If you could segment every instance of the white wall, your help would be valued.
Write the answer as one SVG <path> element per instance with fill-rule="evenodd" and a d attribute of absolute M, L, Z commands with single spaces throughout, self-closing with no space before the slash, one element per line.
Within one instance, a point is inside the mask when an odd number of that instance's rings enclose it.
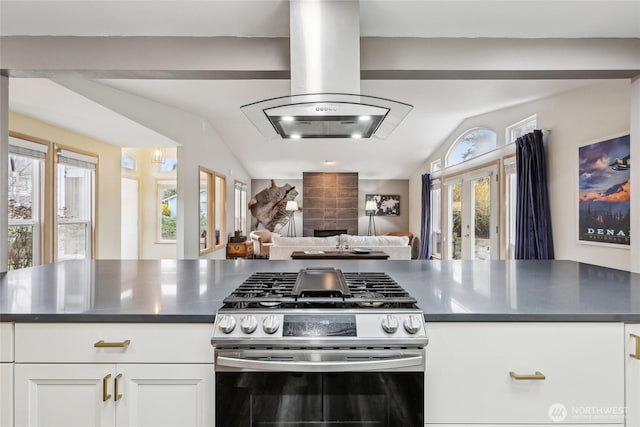
<path fill-rule="evenodd" d="M 400 216 L 396 217 L 392 216 L 379 216 L 375 217 L 376 230 L 378 235 L 393 231 L 405 231 L 409 230 L 410 199 L 409 194 L 409 180 L 358 180 L 358 205 L 359 216 L 358 225 L 358 234 L 363 235 L 367 233 L 369 218 L 364 212 L 366 194 L 381 194 L 400 195 Z M 299 194 L 296 198 L 299 205 L 304 208 L 303 196 L 303 183 L 302 179 L 297 180 L 287 179 L 276 179 L 276 184 L 281 186 L 287 183 L 295 187 Z M 249 199 L 259 192 L 271 185 L 270 180 L 256 179 L 251 181 L 253 190 Z M 304 213 L 304 209 L 301 213 L 296 213 L 294 216 L 296 223 L 297 236 L 302 236 L 302 222 Z M 280 229 L 274 230 L 286 236 L 288 228 L 288 224 Z M 255 229 L 255 219 L 249 214 L 251 221 L 251 228 Z"/>
<path fill-rule="evenodd" d="M 499 143 L 505 140 L 505 128 L 511 124 L 537 113 L 538 128 L 549 129 L 548 157 L 550 196 L 555 253 L 557 259 L 573 260 L 627 270 L 631 268 L 629 248 L 579 244 L 577 238 L 578 158 L 578 147 L 618 134 L 628 133 L 630 128 L 630 80 L 601 81 L 590 86 L 574 90 L 539 100 L 469 118 L 462 122 L 437 151 L 415 172 L 410 181 L 410 189 L 413 200 L 419 201 L 421 184 L 420 175 L 429 171 L 431 162 L 444 156 L 451 143 L 463 132 L 473 127 L 487 127 L 496 131 Z M 420 202 L 411 204 L 410 229 L 415 233 L 420 231 Z M 632 245 L 640 245 L 640 241 L 632 239 Z"/>

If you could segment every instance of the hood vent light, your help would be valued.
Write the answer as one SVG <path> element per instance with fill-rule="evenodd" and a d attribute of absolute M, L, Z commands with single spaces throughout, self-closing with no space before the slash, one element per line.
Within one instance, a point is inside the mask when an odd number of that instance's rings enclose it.
<path fill-rule="evenodd" d="M 291 95 L 257 102 L 242 106 L 241 110 L 264 136 L 270 139 L 279 137 L 284 139 L 329 138 L 386 138 L 412 109 L 411 105 L 379 97 L 360 95 L 360 9 L 358 0 L 290 0 L 290 49 L 291 71 Z"/>

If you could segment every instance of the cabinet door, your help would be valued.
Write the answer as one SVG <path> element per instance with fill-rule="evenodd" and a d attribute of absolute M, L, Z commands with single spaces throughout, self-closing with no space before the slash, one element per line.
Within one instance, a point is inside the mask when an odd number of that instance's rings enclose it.
<path fill-rule="evenodd" d="M 426 326 L 430 341 L 427 347 L 425 383 L 425 421 L 429 424 L 449 424 L 482 423 L 491 425 L 506 424 L 600 424 L 604 423 L 619 424 L 623 423 L 624 391 L 624 368 L 622 362 L 623 324 L 590 323 L 431 323 Z"/>
<path fill-rule="evenodd" d="M 85 427 L 89 426 L 104 427 L 115 427 L 115 415 L 112 398 L 107 398 L 113 391 L 113 365 L 104 365 L 24 364 L 15 364 L 15 425 L 22 427 Z M 106 390 L 102 387 L 106 383 Z"/>
<path fill-rule="evenodd" d="M 625 329 L 626 343 L 625 353 L 626 363 L 626 405 L 627 409 L 626 416 L 626 425 L 631 427 L 636 426 L 640 426 L 640 359 L 636 358 L 640 356 L 640 337 L 640 325 L 626 325 Z"/>
<path fill-rule="evenodd" d="M 13 363 L 0 363 L 0 427 L 13 427 Z"/>
<path fill-rule="evenodd" d="M 125 364 L 117 366 L 117 393 L 122 395 L 116 402 L 116 415 L 118 427 L 213 427 L 215 422 L 214 413 L 214 369 L 212 364 L 187 364 L 183 365 L 147 364 L 142 365 Z"/>

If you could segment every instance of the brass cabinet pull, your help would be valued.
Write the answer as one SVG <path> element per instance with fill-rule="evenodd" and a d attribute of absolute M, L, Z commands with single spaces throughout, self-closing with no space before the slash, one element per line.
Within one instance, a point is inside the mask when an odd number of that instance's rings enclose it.
<path fill-rule="evenodd" d="M 630 337 L 635 339 L 635 345 L 636 343 L 635 349 L 635 353 L 630 353 L 629 356 L 636 359 L 640 360 L 640 336 L 632 333 L 631 332 Z"/>
<path fill-rule="evenodd" d="M 122 376 L 122 374 L 118 374 L 114 379 L 114 396 L 115 394 L 114 400 L 117 401 L 121 399 L 122 398 L 122 394 L 119 393 L 119 389 L 118 384 L 119 384 L 119 380 Z"/>
<path fill-rule="evenodd" d="M 127 339 L 127 340 L 120 342 L 106 342 L 103 340 L 97 341 L 94 345 L 94 347 L 99 348 L 125 348 L 129 346 L 131 341 Z"/>
<path fill-rule="evenodd" d="M 103 379 L 102 381 L 103 385 L 103 402 L 105 402 L 109 400 L 111 398 L 111 394 L 108 394 L 108 380 L 110 379 L 111 375 L 112 374 L 107 374 Z"/>
<path fill-rule="evenodd" d="M 515 380 L 545 380 L 546 376 L 542 373 L 540 371 L 536 371 L 535 374 L 523 374 L 525 375 L 518 374 L 512 371 L 510 371 L 510 377 L 514 379 Z"/>

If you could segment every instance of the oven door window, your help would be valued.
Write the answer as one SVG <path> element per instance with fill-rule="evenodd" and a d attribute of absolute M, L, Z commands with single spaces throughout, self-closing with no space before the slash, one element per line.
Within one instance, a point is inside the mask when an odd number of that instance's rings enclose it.
<path fill-rule="evenodd" d="M 423 426 L 424 397 L 424 372 L 316 373 L 268 373 L 246 372 L 216 372 L 216 425 L 244 427 L 291 426 L 372 427 Z"/>

